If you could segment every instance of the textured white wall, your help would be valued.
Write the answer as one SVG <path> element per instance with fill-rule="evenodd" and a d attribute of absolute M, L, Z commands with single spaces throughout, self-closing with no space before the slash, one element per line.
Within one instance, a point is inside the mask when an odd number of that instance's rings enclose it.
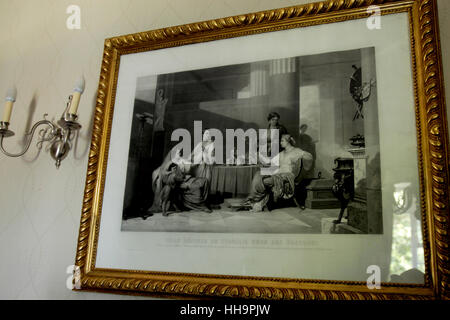
<path fill-rule="evenodd" d="M 19 1 L 1 0 L 0 5 L 0 97 L 12 83 L 18 87 L 18 97 L 11 121 L 11 127 L 16 133 L 16 137 L 7 141 L 5 146 L 14 151 L 21 149 L 23 134 L 28 125 L 40 119 L 44 113 L 48 113 L 50 118 L 59 116 L 62 112 L 67 98 L 80 74 L 85 74 L 87 87 L 79 107 L 80 121 L 83 126 L 76 148 L 62 164 L 60 169 L 56 170 L 48 152 L 43 150 L 39 155 L 33 143 L 31 150 L 24 158 L 13 159 L 0 155 L 0 299 L 49 299 L 136 298 L 92 293 L 74 293 L 66 289 L 66 267 L 74 262 L 85 177 L 95 95 L 97 88 L 104 39 L 113 36 L 210 19 L 310 2 L 311 0 L 155 0 L 23 0 Z M 450 28 L 450 1 L 439 0 L 441 34 L 445 74 L 450 79 L 450 63 L 444 56 L 450 53 L 450 33 L 444 32 Z M 66 9 L 71 3 L 81 6 L 81 30 L 67 30 L 66 25 Z M 450 91 L 447 87 L 447 105 L 450 105 Z"/>

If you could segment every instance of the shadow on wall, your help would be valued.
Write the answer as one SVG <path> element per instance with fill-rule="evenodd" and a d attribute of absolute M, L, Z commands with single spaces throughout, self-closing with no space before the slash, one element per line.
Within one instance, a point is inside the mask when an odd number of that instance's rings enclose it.
<path fill-rule="evenodd" d="M 20 142 L 21 147 L 25 147 L 26 143 L 27 143 L 28 137 L 27 135 L 30 131 L 32 127 L 34 115 L 35 115 L 37 103 L 37 94 L 38 93 L 34 92 L 32 98 L 32 99 L 29 104 L 27 110 L 27 115 L 26 123 L 24 129 L 22 138 Z M 33 157 L 29 159 L 22 157 L 22 160 L 27 163 L 32 163 L 37 160 L 41 152 L 42 148 L 37 148 L 37 150 Z"/>

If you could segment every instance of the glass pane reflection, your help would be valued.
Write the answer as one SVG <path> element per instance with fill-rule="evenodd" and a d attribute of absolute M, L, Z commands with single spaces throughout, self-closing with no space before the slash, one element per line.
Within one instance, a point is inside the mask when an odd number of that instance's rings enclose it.
<path fill-rule="evenodd" d="M 417 283 L 424 283 L 424 273 L 425 269 L 420 210 L 420 201 L 412 191 L 411 183 L 407 182 L 394 184 L 395 191 L 393 192 L 394 204 L 393 209 L 394 213 L 393 218 L 393 233 L 390 272 L 390 282 Z"/>

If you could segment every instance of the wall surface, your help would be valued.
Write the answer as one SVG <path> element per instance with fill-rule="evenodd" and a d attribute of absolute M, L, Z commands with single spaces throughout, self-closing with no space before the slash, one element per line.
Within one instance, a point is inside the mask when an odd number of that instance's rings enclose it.
<path fill-rule="evenodd" d="M 92 121 L 104 39 L 113 36 L 170 26 L 310 2 L 310 0 L 155 0 L 38 0 L 1 0 L 0 8 L 0 94 L 14 83 L 18 90 L 18 97 L 11 121 L 11 127 L 16 133 L 15 139 L 8 140 L 5 144 L 12 152 L 19 151 L 23 145 L 23 135 L 30 124 L 42 118 L 44 113 L 49 113 L 48 118 L 57 117 L 62 113 L 66 100 L 79 76 L 85 74 L 86 88 L 79 110 L 80 120 L 83 128 L 76 142 L 76 147 L 57 171 L 46 149 L 38 152 L 34 142 L 30 151 L 24 158 L 14 159 L 0 155 L 0 299 L 138 299 L 134 297 L 89 293 L 73 293 L 66 288 L 66 268 L 74 262 Z M 450 33 L 444 32 L 450 29 L 450 0 L 438 0 L 443 57 L 450 55 Z M 66 9 L 71 3 L 81 6 L 81 30 L 66 29 Z M 450 60 L 444 58 L 444 75 L 450 79 Z M 446 86 L 447 105 L 450 105 L 450 85 Z"/>

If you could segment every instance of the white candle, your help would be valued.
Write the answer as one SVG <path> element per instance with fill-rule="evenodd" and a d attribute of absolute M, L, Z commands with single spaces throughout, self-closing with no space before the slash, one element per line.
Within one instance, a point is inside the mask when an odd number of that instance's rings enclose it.
<path fill-rule="evenodd" d="M 76 84 L 74 90 L 74 92 L 72 96 L 72 99 L 69 111 L 70 114 L 72 114 L 76 115 L 77 113 L 78 106 L 80 101 L 81 95 L 84 91 L 85 85 L 85 81 L 83 76 Z"/>
<path fill-rule="evenodd" d="M 8 90 L 6 95 L 6 99 L 5 107 L 3 115 L 2 122 L 4 122 L 9 123 L 10 121 L 13 105 L 16 100 L 17 92 L 16 88 L 14 87 Z"/>

